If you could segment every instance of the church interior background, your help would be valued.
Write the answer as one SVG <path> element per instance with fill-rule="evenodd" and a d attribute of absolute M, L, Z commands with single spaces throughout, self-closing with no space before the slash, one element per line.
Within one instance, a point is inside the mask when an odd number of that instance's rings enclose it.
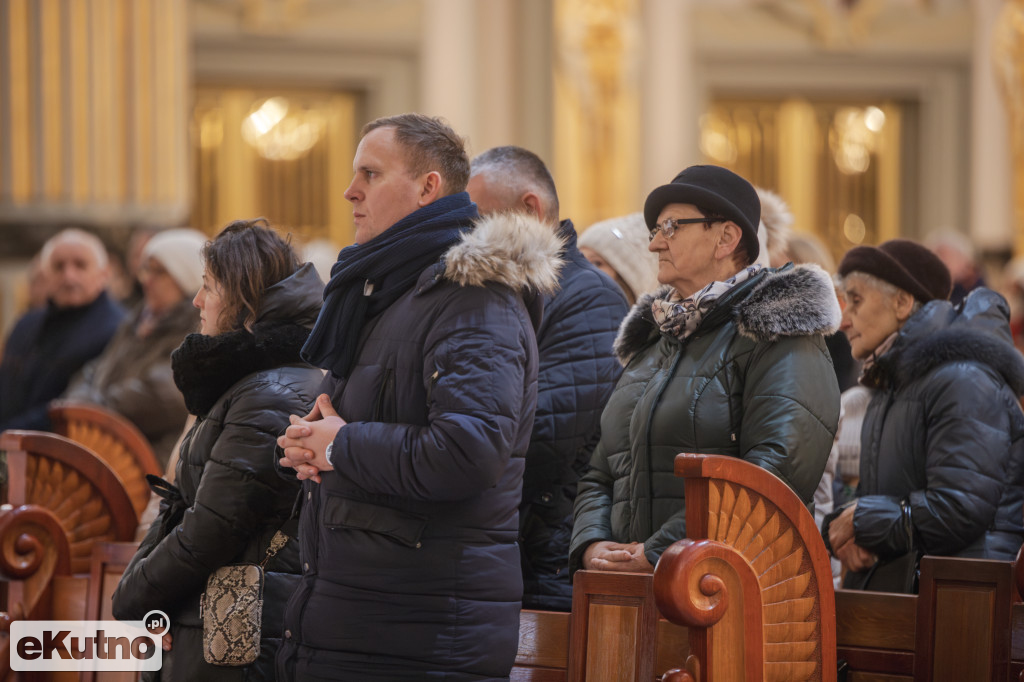
<path fill-rule="evenodd" d="M 375 117 L 412 110 L 443 116 L 468 140 L 471 155 L 501 144 L 519 144 L 538 153 L 553 170 L 564 214 L 582 230 L 597 220 L 639 211 L 648 192 L 694 162 L 721 164 L 782 195 L 793 211 L 796 230 L 819 235 L 837 257 L 851 247 L 901 236 L 919 239 L 938 228 L 968 235 L 987 264 L 1000 265 L 1024 250 L 1024 0 L 0 0 L 0 325 L 5 329 L 25 307 L 27 263 L 46 238 L 67 224 L 96 228 L 116 253 L 134 228 L 191 225 L 211 234 L 232 219 L 264 216 L 300 241 L 325 240 L 335 252 L 352 241 L 351 209 L 343 196 L 360 127 Z"/>

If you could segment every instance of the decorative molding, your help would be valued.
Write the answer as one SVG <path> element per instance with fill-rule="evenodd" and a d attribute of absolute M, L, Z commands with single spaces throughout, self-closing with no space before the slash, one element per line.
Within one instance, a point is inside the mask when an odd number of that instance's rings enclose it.
<path fill-rule="evenodd" d="M 0 0 L 0 60 L 4 74 L 0 81 L 0 133 L 8 143 L 0 146 L 0 224 L 86 222 L 122 225 L 134 223 L 175 224 L 187 216 L 189 199 L 187 125 L 188 80 L 186 0 L 137 0 L 133 2 Z"/>

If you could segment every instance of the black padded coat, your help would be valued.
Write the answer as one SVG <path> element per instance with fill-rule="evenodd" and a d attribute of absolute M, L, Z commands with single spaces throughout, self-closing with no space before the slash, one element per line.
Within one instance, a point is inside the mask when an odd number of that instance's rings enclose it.
<path fill-rule="evenodd" d="M 957 307 L 943 300 L 928 303 L 905 323 L 894 346 L 879 358 L 868 378 L 877 389 L 867 409 L 861 436 L 860 480 L 854 522 L 856 543 L 886 560 L 914 549 L 924 554 L 1012 560 L 1022 542 L 1024 489 L 1024 416 L 1018 399 L 1024 391 L 1024 360 L 1012 344 L 1008 323 L 1009 313 L 1005 299 L 988 289 L 976 289 Z M 901 504 L 909 511 L 911 534 L 906 533 Z"/>
<path fill-rule="evenodd" d="M 163 610 L 171 618 L 172 651 L 165 652 L 159 680 L 274 680 L 274 661 L 282 630 L 282 612 L 300 573 L 297 519 L 288 520 L 300 488 L 297 480 L 281 478 L 276 469 L 276 438 L 287 427 L 289 414 L 307 414 L 323 374 L 299 361 L 299 352 L 320 307 L 322 284 L 314 268 L 309 264 L 268 290 L 260 316 L 251 333 L 242 331 L 213 336 L 189 335 L 173 357 L 176 381 L 183 390 L 189 410 L 199 418 L 182 441 L 175 482 L 182 498 L 174 504 L 166 503 L 119 583 L 113 602 L 115 618 L 137 620 L 153 609 Z M 215 667 L 204 662 L 199 601 L 209 575 L 220 565 L 261 562 L 276 531 L 281 530 L 291 539 L 266 565 L 260 658 L 246 667 Z"/>

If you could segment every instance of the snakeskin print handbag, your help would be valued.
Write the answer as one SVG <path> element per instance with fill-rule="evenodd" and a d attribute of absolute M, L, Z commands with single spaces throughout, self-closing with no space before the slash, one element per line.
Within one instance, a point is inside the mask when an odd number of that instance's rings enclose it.
<path fill-rule="evenodd" d="M 203 622 L 203 649 L 204 659 L 207 663 L 224 666 L 243 666 L 254 662 L 259 656 L 260 646 L 264 580 L 264 566 L 288 541 L 289 537 L 279 530 L 272 538 L 264 559 L 258 564 L 237 564 L 224 566 L 216 570 L 208 579 L 206 587 L 200 601 L 200 616 Z"/>

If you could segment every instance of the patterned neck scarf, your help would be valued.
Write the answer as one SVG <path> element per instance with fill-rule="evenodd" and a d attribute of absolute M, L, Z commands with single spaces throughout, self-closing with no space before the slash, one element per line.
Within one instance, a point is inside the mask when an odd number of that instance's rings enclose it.
<path fill-rule="evenodd" d="M 696 330 L 707 313 L 713 308 L 720 297 L 735 286 L 747 280 L 762 269 L 761 264 L 754 264 L 745 268 L 732 277 L 724 281 L 714 281 L 687 298 L 682 298 L 676 289 L 672 289 L 667 298 L 656 298 L 652 303 L 652 313 L 661 332 L 672 335 L 681 340 L 685 339 Z"/>
<path fill-rule="evenodd" d="M 860 384 L 870 388 L 880 388 L 884 383 L 883 373 L 876 367 L 878 360 L 895 345 L 899 337 L 899 329 L 887 337 L 863 363 L 861 375 L 858 380 Z"/>

